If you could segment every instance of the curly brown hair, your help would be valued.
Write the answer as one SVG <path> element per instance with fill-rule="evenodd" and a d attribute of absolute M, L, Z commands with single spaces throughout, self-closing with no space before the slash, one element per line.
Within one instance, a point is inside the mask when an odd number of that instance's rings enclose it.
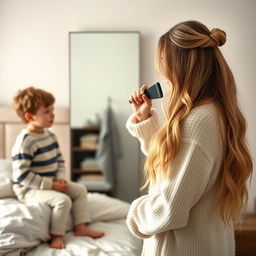
<path fill-rule="evenodd" d="M 22 90 L 19 90 L 13 99 L 13 107 L 18 115 L 22 120 L 23 122 L 27 123 L 27 121 L 24 116 L 28 112 L 32 114 L 35 114 L 41 106 L 46 107 L 47 107 L 54 104 L 55 100 L 54 96 L 52 94 L 41 89 L 36 88 L 32 87 L 29 87 Z"/>

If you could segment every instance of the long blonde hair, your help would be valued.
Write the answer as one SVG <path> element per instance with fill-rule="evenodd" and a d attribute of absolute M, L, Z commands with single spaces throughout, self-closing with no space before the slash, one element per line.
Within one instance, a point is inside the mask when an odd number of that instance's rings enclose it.
<path fill-rule="evenodd" d="M 247 203 L 248 197 L 246 182 L 251 175 L 252 171 L 252 161 L 247 147 L 245 142 L 246 122 L 239 108 L 237 101 L 236 85 L 231 71 L 218 47 L 224 44 L 226 40 L 226 36 L 225 32 L 219 29 L 212 29 L 210 32 L 207 27 L 196 21 L 188 21 L 176 25 L 161 37 L 159 41 L 156 62 L 157 69 L 172 85 L 172 90 L 168 102 L 166 112 L 166 122 L 151 140 L 149 150 L 144 169 L 146 181 L 143 187 L 156 184 L 157 176 L 159 172 L 163 177 L 167 177 L 167 171 L 171 161 L 175 158 L 180 148 L 182 136 L 181 131 L 181 122 L 188 115 L 192 109 L 206 101 L 210 101 L 214 102 L 225 125 L 225 153 L 219 176 L 219 185 L 216 204 L 223 222 L 228 224 L 233 220 L 239 220 L 241 208 Z"/>

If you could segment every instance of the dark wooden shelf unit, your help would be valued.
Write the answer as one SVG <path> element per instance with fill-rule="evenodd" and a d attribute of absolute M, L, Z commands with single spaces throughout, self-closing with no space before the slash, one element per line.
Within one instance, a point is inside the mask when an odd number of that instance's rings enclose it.
<path fill-rule="evenodd" d="M 101 166 L 95 165 L 81 166 L 82 161 L 83 161 L 87 158 L 94 158 L 96 157 L 97 145 L 95 147 L 91 145 L 87 148 L 88 147 L 82 147 L 80 144 L 80 140 L 82 136 L 89 134 L 96 134 L 98 137 L 100 133 L 100 126 L 85 126 L 87 127 L 77 128 L 71 128 L 71 178 L 73 181 L 77 181 L 81 176 L 81 175 L 85 176 L 86 175 L 102 175 L 102 171 L 100 167 Z M 103 192 L 96 189 L 88 189 L 89 192 L 97 192 L 104 193 L 110 195 L 114 195 L 113 189 L 109 191 L 105 191 Z"/>

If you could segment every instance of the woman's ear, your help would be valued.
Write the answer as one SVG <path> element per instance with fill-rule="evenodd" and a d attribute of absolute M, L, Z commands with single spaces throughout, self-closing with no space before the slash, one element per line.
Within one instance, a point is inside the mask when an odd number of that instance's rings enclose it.
<path fill-rule="evenodd" d="M 31 113 L 27 112 L 26 112 L 24 116 L 25 120 L 28 122 L 32 121 L 33 119 L 33 115 Z"/>

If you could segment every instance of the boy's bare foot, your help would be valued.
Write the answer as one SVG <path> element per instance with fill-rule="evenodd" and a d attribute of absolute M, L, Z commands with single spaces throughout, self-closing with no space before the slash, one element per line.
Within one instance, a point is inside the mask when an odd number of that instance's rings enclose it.
<path fill-rule="evenodd" d="M 75 236 L 88 236 L 94 238 L 99 238 L 103 236 L 104 236 L 105 233 L 103 232 L 96 231 L 88 228 L 86 225 L 87 224 L 81 223 L 83 224 L 79 224 L 75 226 L 75 233 L 74 231 Z"/>
<path fill-rule="evenodd" d="M 50 247 L 52 248 L 59 249 L 63 249 L 65 248 L 64 237 L 60 235 L 52 235 Z"/>

